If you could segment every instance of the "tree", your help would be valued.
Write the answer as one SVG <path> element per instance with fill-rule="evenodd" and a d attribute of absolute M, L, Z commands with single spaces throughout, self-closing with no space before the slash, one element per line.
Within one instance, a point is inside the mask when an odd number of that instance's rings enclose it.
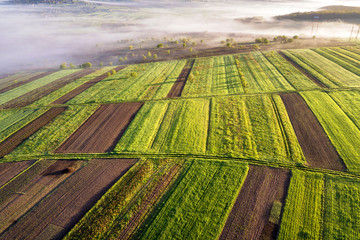
<path fill-rule="evenodd" d="M 292 38 L 291 38 L 287 39 L 288 44 L 289 43 L 291 43 L 295 40 Z"/>
<path fill-rule="evenodd" d="M 148 57 L 151 57 L 152 55 L 150 51 L 148 53 Z"/>
<path fill-rule="evenodd" d="M 261 38 L 257 38 L 256 40 L 255 38 L 255 43 L 262 43 L 262 39 Z"/>
<path fill-rule="evenodd" d="M 193 48 L 189 48 L 189 51 L 192 52 L 193 50 Z"/>
<path fill-rule="evenodd" d="M 183 43 L 183 47 L 186 47 L 186 43 Z"/>
<path fill-rule="evenodd" d="M 116 70 L 114 69 L 111 71 L 112 75 L 115 75 L 116 74 Z"/>
<path fill-rule="evenodd" d="M 129 45 L 129 50 L 133 50 L 133 45 Z"/>
<path fill-rule="evenodd" d="M 65 62 L 63 62 L 60 66 L 60 70 L 63 70 L 67 68 L 67 67 Z"/>
<path fill-rule="evenodd" d="M 259 45 L 255 44 L 253 46 L 252 44 L 253 50 L 259 50 L 260 49 Z"/>
<path fill-rule="evenodd" d="M 89 62 L 82 64 L 82 68 L 91 68 L 92 66 L 93 65 Z"/>
<path fill-rule="evenodd" d="M 143 56 L 143 60 L 146 60 L 147 57 L 144 55 Z"/>
<path fill-rule="evenodd" d="M 299 39 L 299 37 L 300 36 L 296 35 L 292 38 L 295 39 Z"/>
<path fill-rule="evenodd" d="M 74 64 L 70 63 L 69 66 L 70 69 L 75 69 L 76 67 Z"/>
<path fill-rule="evenodd" d="M 109 72 L 107 72 L 107 77 L 110 77 L 111 75 L 111 73 Z"/>
<path fill-rule="evenodd" d="M 167 50 L 167 54 L 170 55 L 171 51 L 169 50 Z"/>
<path fill-rule="evenodd" d="M 157 48 L 163 48 L 164 47 L 163 43 L 159 43 L 157 46 Z"/>
<path fill-rule="evenodd" d="M 120 64 L 122 62 L 124 62 L 124 58 L 122 57 L 120 57 L 119 60 Z"/>
<path fill-rule="evenodd" d="M 227 42 L 226 45 L 228 47 L 232 47 L 232 43 L 231 42 Z"/>
<path fill-rule="evenodd" d="M 99 65 L 99 67 L 103 67 L 103 62 L 100 62 Z"/>
<path fill-rule="evenodd" d="M 111 62 L 109 62 L 109 66 L 113 66 L 113 63 Z"/>
<path fill-rule="evenodd" d="M 157 54 L 153 54 L 153 58 L 156 59 L 158 58 Z"/>

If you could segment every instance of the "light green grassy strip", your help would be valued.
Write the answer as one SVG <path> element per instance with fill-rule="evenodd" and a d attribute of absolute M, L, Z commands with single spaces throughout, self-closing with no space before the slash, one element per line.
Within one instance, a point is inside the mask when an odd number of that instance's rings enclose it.
<path fill-rule="evenodd" d="M 17 110 L 3 111 L 0 112 L 0 116 L 6 113 L 6 118 L 2 119 L 0 122 L 0 126 L 2 126 L 2 130 L 0 132 L 0 142 L 1 142 L 20 129 L 44 113 L 49 109 L 47 108 L 42 108 L 38 109 L 30 109 L 26 110 L 22 109 Z"/>
<path fill-rule="evenodd" d="M 243 183 L 248 169 L 247 165 L 231 162 L 199 161 L 194 161 L 190 168 L 186 174 L 160 210 L 155 218 L 149 225 L 142 235 L 141 239 L 215 239 L 219 236 L 239 190 Z"/>
<path fill-rule="evenodd" d="M 329 240 L 346 239 L 360 239 L 360 214 L 359 216 L 360 208 L 360 184 L 359 180 L 355 179 L 342 178 L 338 176 L 331 176 L 326 176 L 325 188 L 324 225 L 324 234 L 323 239 Z"/>
<path fill-rule="evenodd" d="M 356 56 L 355 58 L 358 59 L 360 56 L 360 49 L 355 47 L 342 47 L 342 49 L 346 49 L 345 50 L 350 52 Z"/>
<path fill-rule="evenodd" d="M 335 55 L 341 57 L 341 59 L 359 68 L 360 66 L 360 55 L 343 49 L 338 47 L 333 47 L 335 48 L 322 48 L 322 50 L 325 50 L 335 54 L 337 54 Z"/>
<path fill-rule="evenodd" d="M 242 55 L 238 55 L 242 71 L 244 74 L 244 76 L 248 84 L 248 92 L 255 93 L 262 92 L 264 91 L 257 81 L 256 82 L 256 77 L 254 74 L 257 74 L 256 73 L 255 69 L 253 74 L 253 70 L 251 67 L 250 62 L 249 64 L 248 58 L 246 54 L 240 54 Z"/>
<path fill-rule="evenodd" d="M 7 87 L 19 82 L 19 83 L 23 81 L 27 80 L 40 74 L 44 72 L 35 72 L 33 73 L 20 73 L 12 75 L 2 79 L 0 79 L 0 88 L 2 88 Z"/>
<path fill-rule="evenodd" d="M 226 79 L 228 91 L 229 94 L 235 94 L 244 93 L 243 87 L 242 86 L 240 77 L 235 61 L 234 56 L 224 56 L 225 67 L 226 75 Z"/>
<path fill-rule="evenodd" d="M 325 85 L 330 88 L 337 88 L 343 86 L 343 84 L 336 78 L 326 71 L 325 71 L 320 67 L 318 66 L 308 58 L 304 57 L 296 52 L 285 51 L 281 51 L 308 72 L 319 80 Z"/>
<path fill-rule="evenodd" d="M 322 239 L 322 213 L 323 211 L 322 200 L 324 196 L 324 175 L 317 173 L 313 173 L 296 170 L 293 170 L 283 215 L 280 228 L 279 235 L 277 239 L 281 240 L 294 239 Z"/>
<path fill-rule="evenodd" d="M 278 71 L 282 73 L 282 74 L 297 90 L 318 89 L 319 89 L 319 86 L 317 85 L 303 74 L 296 68 L 276 52 L 265 52 L 264 54 L 269 61 L 276 67 Z"/>
<path fill-rule="evenodd" d="M 144 105 L 136 115 L 134 119 L 131 123 L 115 148 L 115 152 L 134 152 L 143 153 L 149 151 L 157 134 L 159 128 L 168 107 L 169 103 L 165 102 L 155 102 L 151 103 L 149 102 Z"/>
<path fill-rule="evenodd" d="M 47 76 L 31 82 L 8 91 L 4 93 L 0 94 L 0 105 L 5 103 L 20 96 L 37 88 L 41 87 L 58 79 L 62 77 L 63 77 L 80 70 L 63 70 L 54 73 Z"/>
<path fill-rule="evenodd" d="M 256 52 L 252 53 L 253 56 L 255 61 L 259 64 L 263 72 L 267 75 L 268 79 L 272 82 L 275 91 L 280 91 L 285 90 L 283 91 L 291 90 L 295 90 L 293 86 L 286 80 L 274 66 L 264 57 L 262 53 L 258 52 Z M 261 81 L 260 79 L 257 81 Z"/>
<path fill-rule="evenodd" d="M 220 56 L 216 57 L 213 57 L 213 65 L 210 64 L 210 67 L 212 67 L 212 75 L 211 94 L 214 95 L 224 95 L 228 94 L 227 81 L 225 71 L 225 66 L 224 57 Z M 211 79 L 210 76 L 206 76 L 207 79 Z"/>
<path fill-rule="evenodd" d="M 104 67 L 92 73 L 74 81 L 57 90 L 29 105 L 29 107 L 41 106 L 45 106 L 48 105 L 59 98 L 73 90 L 86 82 L 87 82 L 98 76 L 99 76 L 109 71 L 115 67 Z"/>
<path fill-rule="evenodd" d="M 348 169 L 352 172 L 359 173 L 360 171 L 360 131 L 341 109 L 331 98 L 329 95 L 323 92 L 302 92 L 301 94 L 304 98 L 319 121 L 333 144 L 344 161 Z"/>
<path fill-rule="evenodd" d="M 75 131 L 80 127 L 85 120 L 90 117 L 93 112 L 98 108 L 98 105 L 88 105 L 84 106 L 71 106 L 64 112 L 57 117 L 39 130 L 26 140 L 20 145 L 12 152 L 7 156 L 11 157 L 25 155 L 37 155 L 48 154 L 54 151 L 58 147 Z"/>

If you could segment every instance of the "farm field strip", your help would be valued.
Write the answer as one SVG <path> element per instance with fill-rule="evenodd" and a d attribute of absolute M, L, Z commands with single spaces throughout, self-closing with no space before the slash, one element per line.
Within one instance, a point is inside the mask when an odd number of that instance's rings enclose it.
<path fill-rule="evenodd" d="M 10 75 L 5 75 L 7 74 L 0 76 L 0 79 L 0 89 L 1 93 L 6 92 L 1 89 L 3 89 L 27 80 L 42 73 L 43 72 L 30 72 L 28 73 L 18 73 Z M 1 78 L 2 76 L 4 77 L 2 78 Z"/>
<path fill-rule="evenodd" d="M 99 153 L 112 151 L 118 141 L 132 120 L 143 104 L 144 103 L 121 103 L 117 104 L 113 104 L 103 105 L 78 129 L 54 152 L 58 153 Z"/>
<path fill-rule="evenodd" d="M 224 56 L 224 60 L 226 77 L 226 84 L 228 89 L 228 93 L 231 94 L 235 94 L 244 93 L 244 91 L 240 77 L 240 75 L 237 67 L 235 63 L 235 59 L 234 56 Z"/>
<path fill-rule="evenodd" d="M 0 237 L 3 239 L 32 239 L 44 237 L 44 235 L 51 234 L 51 239 L 61 239 L 115 182 L 131 168 L 135 164 L 136 160 L 132 159 L 94 159 L 74 174 L 68 178 L 58 187 L 3 233 Z"/>
<path fill-rule="evenodd" d="M 174 179 L 178 176 L 183 164 L 183 161 L 157 160 L 144 159 L 137 164 L 112 187 L 81 220 L 69 233 L 64 239 L 84 238 L 101 239 L 106 238 L 129 239 L 140 226 L 155 207 L 159 200 L 163 196 Z"/>
<path fill-rule="evenodd" d="M 41 87 L 37 88 L 22 95 L 0 106 L 0 108 L 6 109 L 24 107 L 31 104 L 45 96 L 74 81 L 91 73 L 95 71 L 94 69 L 83 69 L 85 70 L 78 71 L 69 75 L 56 80 Z"/>
<path fill-rule="evenodd" d="M 14 89 L 8 91 L 4 93 L 0 94 L 0 106 L 1 106 L 6 103 L 36 89 L 46 85 L 57 80 L 61 78 L 72 74 L 80 70 L 62 70 L 64 71 L 59 71 L 51 74 L 47 76 L 26 84 L 18 87 Z"/>
<path fill-rule="evenodd" d="M 0 233 L 7 229 L 10 225 L 16 221 L 44 197 L 54 189 L 67 178 L 83 165 L 84 161 L 62 160 L 55 161 L 49 160 L 41 160 L 41 163 L 36 163 L 43 166 L 41 169 L 36 169 L 38 174 L 23 174 L 28 176 L 28 179 L 21 175 L 2 189 L 0 191 L 7 195 L 7 198 L 0 203 L 0 219 L 3 219 L 0 223 Z M 30 167 L 27 171 L 34 171 Z M 71 169 L 72 173 L 68 171 L 67 168 Z"/>
<path fill-rule="evenodd" d="M 306 103 L 296 92 L 291 94 L 284 94 L 280 95 L 284 103 L 290 118 L 293 128 L 294 129 L 301 147 L 306 159 L 307 164 L 312 167 L 329 169 L 341 171 L 345 171 L 346 167 L 341 158 L 327 136 L 324 130 L 319 123 L 319 122 Z"/>
<path fill-rule="evenodd" d="M 33 160 L 29 161 L 14 162 L 4 163 L 0 163 L 0 188 L 9 181 L 24 170 L 31 166 L 35 161 Z"/>
<path fill-rule="evenodd" d="M 203 161 L 195 160 L 189 164 L 188 169 L 175 188 L 171 192 L 152 218 L 147 221 L 145 229 L 136 236 L 137 239 L 165 239 L 169 238 L 188 239 L 214 239 L 218 237 L 238 193 L 243 183 L 248 168 L 247 165 L 233 162 Z"/>
<path fill-rule="evenodd" d="M 266 58 L 286 79 L 296 90 L 319 89 L 319 87 L 326 87 L 326 86 L 321 83 L 318 79 L 314 80 L 310 80 L 314 77 L 293 61 L 285 55 L 283 53 L 282 55 L 274 51 L 269 52 L 264 52 L 262 53 Z M 321 86 L 318 85 L 318 83 L 322 84 Z"/>
<path fill-rule="evenodd" d="M 289 179 L 289 171 L 284 169 L 278 169 L 263 167 L 250 166 L 244 183 L 233 206 L 219 239 L 259 239 L 269 221 L 271 209 L 275 201 L 284 202 L 286 195 Z"/>
<path fill-rule="evenodd" d="M 354 58 L 358 59 L 359 57 L 360 59 L 360 50 L 359 48 L 351 47 L 341 47 L 341 49 L 343 49 L 351 53 L 352 54 L 354 54 Z"/>
<path fill-rule="evenodd" d="M 321 48 L 324 50 L 330 51 L 336 54 L 338 54 L 338 56 L 352 64 L 353 64 L 358 67 L 359 67 L 360 61 L 360 55 L 356 53 L 346 49 L 338 47 L 333 47 L 335 48 Z"/>
<path fill-rule="evenodd" d="M 330 140 L 343 160 L 350 172 L 358 173 L 360 169 L 359 161 L 360 157 L 360 131 L 357 127 L 327 93 L 321 92 L 302 92 L 301 94 L 326 132 Z"/>
<path fill-rule="evenodd" d="M 306 172 L 297 170 L 293 170 L 287 197 L 281 222 L 279 234 L 277 239 L 296 239 L 300 238 L 307 239 L 322 239 L 322 232 L 324 191 L 324 178 L 323 174 Z"/>
<path fill-rule="evenodd" d="M 173 85 L 168 94 L 167 97 L 168 98 L 180 97 L 181 95 L 187 80 L 190 73 L 194 64 L 195 60 L 187 60 L 187 61 L 184 67 L 179 76 Z"/>
<path fill-rule="evenodd" d="M 66 108 L 64 107 L 59 107 L 55 108 L 50 109 L 39 117 L 16 132 L 10 136 L 0 143 L 0 159 L 11 152 L 26 139 L 29 137 L 38 130 L 47 124 L 52 120 L 58 116 L 60 114 L 66 110 Z"/>

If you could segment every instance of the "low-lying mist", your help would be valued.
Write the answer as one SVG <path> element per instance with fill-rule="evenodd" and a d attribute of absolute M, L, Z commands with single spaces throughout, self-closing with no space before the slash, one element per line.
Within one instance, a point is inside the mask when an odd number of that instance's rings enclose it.
<path fill-rule="evenodd" d="M 300 11 L 312 11 L 325 5 L 322 1 L 267 1 L 219 1 L 199 2 L 169 1 L 145 1 L 131 2 L 107 2 L 100 5 L 98 1 L 88 1 L 88 4 L 66 5 L 48 5 L 44 4 L 30 5 L 14 5 L 0 1 L 0 14 L 3 20 L 0 26 L 1 37 L 0 42 L 0 73 L 6 73 L 23 69 L 57 67 L 63 62 L 78 64 L 88 61 L 105 49 L 118 48 L 122 45 L 115 44 L 122 40 L 133 38 L 135 42 L 150 37 L 164 37 L 195 32 L 217 33 L 219 37 L 232 33 L 259 36 L 285 35 L 289 36 L 300 35 L 309 37 L 316 34 L 317 37 L 348 38 L 353 25 L 340 22 L 324 23 L 310 22 L 276 21 L 271 18 L 273 16 Z M 359 6 L 358 1 L 327 1 L 326 5 L 332 4 L 345 4 Z"/>

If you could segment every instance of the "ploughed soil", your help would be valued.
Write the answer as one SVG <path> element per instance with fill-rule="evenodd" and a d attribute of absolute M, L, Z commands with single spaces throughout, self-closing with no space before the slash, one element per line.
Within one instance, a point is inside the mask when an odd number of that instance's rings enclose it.
<path fill-rule="evenodd" d="M 59 104 L 64 104 L 81 93 L 83 92 L 97 83 L 107 78 L 107 73 L 105 73 L 85 83 L 66 94 L 58 99 L 51 103 L 52 105 Z M 120 66 L 113 69 L 117 72 L 126 67 L 124 66 Z"/>
<path fill-rule="evenodd" d="M 0 158 L 1 158 L 8 154 L 12 151 L 26 139 L 29 137 L 42 127 L 44 126 L 59 115 L 60 114 L 66 110 L 66 107 L 55 107 L 50 109 L 39 117 L 28 124 L 10 136 L 2 142 L 0 144 Z"/>
<path fill-rule="evenodd" d="M 10 227 L 0 236 L 0 239 L 61 239 L 82 217 L 101 197 L 108 189 L 136 163 L 136 159 L 94 159 L 89 163 L 68 178 L 41 201 Z"/>
<path fill-rule="evenodd" d="M 326 88 L 328 87 L 317 78 L 311 74 L 298 64 L 289 57 L 284 54 L 283 52 L 279 51 L 278 50 L 279 55 L 280 55 L 291 64 L 307 77 L 320 87 L 322 88 Z"/>
<path fill-rule="evenodd" d="M 73 81 L 80 78 L 85 76 L 95 71 L 95 69 L 83 69 L 85 70 L 78 71 L 67 76 L 61 78 L 43 86 L 33 90 L 27 93 L 1 105 L 0 104 L 0 109 L 18 108 L 27 106 L 28 105 L 53 92 Z"/>
<path fill-rule="evenodd" d="M 172 87 L 167 96 L 167 98 L 169 98 L 180 97 L 187 80 L 195 61 L 193 58 L 192 60 L 188 60 L 182 71 Z"/>
<path fill-rule="evenodd" d="M 13 178 L 21 172 L 32 165 L 35 161 L 30 161 L 13 162 L 9 163 L 1 163 L 0 166 L 0 187 L 7 183 L 7 182 Z"/>
<path fill-rule="evenodd" d="M 0 223 L 0 232 L 4 231 L 8 227 L 15 222 L 25 213 L 45 196 L 74 172 L 82 166 L 84 162 L 83 161 L 63 160 L 54 161 L 50 160 L 42 160 L 29 169 L 21 175 L 20 175 L 2 189 L 0 191 L 5 197 L 1 198 L 0 207 L 0 219 L 3 219 Z"/>
<path fill-rule="evenodd" d="M 346 171 L 346 166 L 334 147 L 317 119 L 302 97 L 294 92 L 290 94 L 280 94 L 286 108 L 293 127 L 307 162 L 309 166 L 319 168 L 341 171 Z"/>
<path fill-rule="evenodd" d="M 279 201 L 284 204 L 290 179 L 290 174 L 289 170 L 272 168 L 260 166 L 250 166 L 248 174 L 238 196 L 225 225 L 219 239 L 258 239 L 262 236 L 268 235 L 269 239 L 273 239 L 272 236 L 278 233 L 273 234 L 274 229 L 272 228 L 272 224 L 268 222 L 272 206 L 274 201 Z"/>
<path fill-rule="evenodd" d="M 144 103 L 119 103 L 115 104 L 105 104 L 95 111 L 93 115 L 59 147 L 55 152 L 58 153 L 103 153 L 112 151 L 119 140 L 143 104 Z"/>

